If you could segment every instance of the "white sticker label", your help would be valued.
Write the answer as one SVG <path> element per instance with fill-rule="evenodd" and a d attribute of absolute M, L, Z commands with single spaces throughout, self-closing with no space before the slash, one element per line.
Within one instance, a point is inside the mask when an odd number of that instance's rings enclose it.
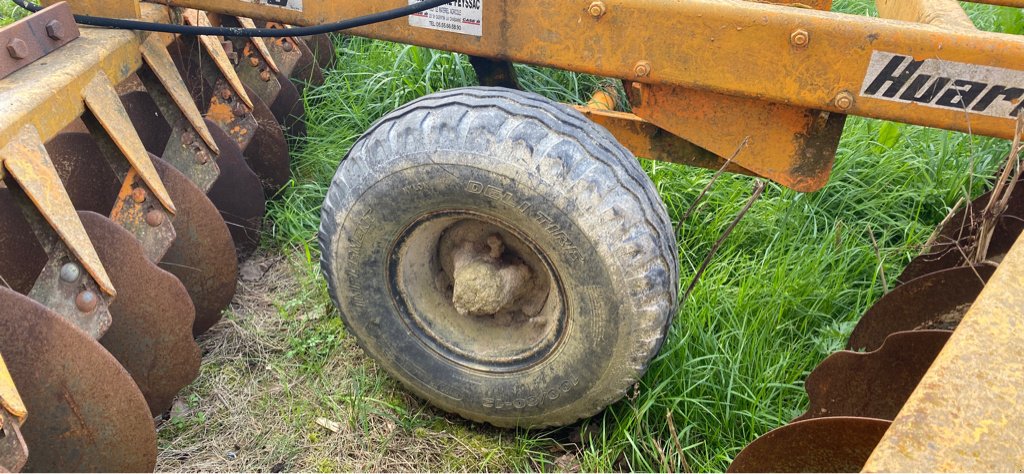
<path fill-rule="evenodd" d="M 414 27 L 418 27 L 476 36 L 482 36 L 483 32 L 483 0 L 454 0 L 453 2 L 409 16 L 409 24 Z M 414 5 L 424 0 L 409 0 L 409 5 Z"/>
<path fill-rule="evenodd" d="M 1001 118 L 1014 118 L 1024 109 L 1024 71 L 934 59 L 916 60 L 911 56 L 874 50 L 860 96 L 903 103 L 913 103 L 941 109 L 967 110 L 972 113 Z"/>
<path fill-rule="evenodd" d="M 284 8 L 297 11 L 303 11 L 303 0 L 243 0 L 250 3 L 273 6 Z"/>

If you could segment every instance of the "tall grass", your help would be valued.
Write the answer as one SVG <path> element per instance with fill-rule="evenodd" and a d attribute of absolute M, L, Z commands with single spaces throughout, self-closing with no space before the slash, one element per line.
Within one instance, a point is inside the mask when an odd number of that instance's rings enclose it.
<path fill-rule="evenodd" d="M 687 301 L 683 301 L 665 346 L 632 396 L 585 423 L 592 436 L 581 456 L 583 470 L 720 471 L 751 440 L 799 415 L 808 403 L 801 382 L 826 355 L 841 348 L 857 319 L 888 287 L 956 200 L 982 193 L 1009 148 L 1005 142 L 961 134 L 851 117 L 846 127 L 831 181 L 823 190 L 805 195 L 771 185 L 719 252 Z M 475 84 L 473 71 L 463 56 L 353 38 L 340 49 L 341 68 L 328 74 L 327 84 L 307 96 L 310 133 L 295 161 L 295 181 L 271 207 L 276 242 L 285 246 L 312 241 L 319 217 L 319 206 L 336 165 L 354 141 L 376 119 L 409 100 L 442 89 Z M 683 215 L 710 178 L 711 172 L 662 163 L 643 162 L 676 225 L 684 286 L 751 192 L 752 178 L 727 175 L 717 182 L 698 211 L 682 222 Z M 601 81 L 590 76 L 518 66 L 526 88 L 566 102 L 581 102 Z M 975 5 L 968 10 L 982 28 L 1012 31 L 1020 11 Z M 836 11 L 874 16 L 873 1 L 837 0 Z M 546 433 L 531 433 L 523 439 L 541 439 Z"/>

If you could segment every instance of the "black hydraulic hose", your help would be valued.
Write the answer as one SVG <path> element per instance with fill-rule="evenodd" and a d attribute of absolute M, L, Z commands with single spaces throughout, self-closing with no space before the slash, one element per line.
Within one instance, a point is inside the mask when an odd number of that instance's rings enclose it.
<path fill-rule="evenodd" d="M 282 29 L 268 28 L 244 28 L 179 25 L 81 15 L 73 16 L 78 24 L 117 29 L 140 30 L 194 36 L 266 37 L 271 38 L 309 36 L 340 31 L 401 18 L 454 2 L 456 0 L 424 0 L 415 4 L 331 23 L 307 27 L 298 27 Z M 24 0 L 11 0 L 18 6 L 33 13 L 39 11 L 42 7 Z"/>

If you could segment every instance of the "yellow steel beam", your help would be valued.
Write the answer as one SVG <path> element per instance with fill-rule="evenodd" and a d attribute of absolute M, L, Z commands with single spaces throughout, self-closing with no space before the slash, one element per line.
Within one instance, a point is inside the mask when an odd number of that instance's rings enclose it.
<path fill-rule="evenodd" d="M 1024 468 L 1024 325 L 1024 234 L 1002 261 L 997 270 L 905 405 L 867 462 L 864 472 L 1021 472 Z"/>
<path fill-rule="evenodd" d="M 1001 6 L 1011 7 L 1024 8 L 1024 0 L 963 0 L 968 2 Z"/>
<path fill-rule="evenodd" d="M 865 116 L 1005 138 L 1013 137 L 1012 115 L 1024 93 L 1024 37 L 977 31 L 952 31 L 935 26 L 736 0 L 604 0 L 601 8 L 591 9 L 592 0 L 489 0 L 482 3 L 482 36 L 413 27 L 406 18 L 352 30 L 354 34 L 517 62 L 534 64 L 654 84 L 676 85 L 807 108 Z M 296 24 L 317 24 L 408 5 L 408 0 L 384 0 L 372 2 L 301 2 L 301 7 L 290 8 L 239 0 L 168 0 L 171 4 Z M 897 76 L 907 72 L 899 87 L 865 90 L 881 73 Z M 924 74 L 943 87 L 933 92 Z M 949 71 L 948 81 L 940 78 L 942 71 Z M 962 110 L 966 98 L 972 107 Z"/>
<path fill-rule="evenodd" d="M 957 0 L 875 0 L 880 17 L 884 18 L 930 24 L 938 27 L 954 29 L 975 30 L 976 27 Z"/>

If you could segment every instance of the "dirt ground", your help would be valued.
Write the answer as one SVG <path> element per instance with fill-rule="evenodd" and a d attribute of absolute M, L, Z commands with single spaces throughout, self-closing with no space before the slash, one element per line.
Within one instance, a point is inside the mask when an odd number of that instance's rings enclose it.
<path fill-rule="evenodd" d="M 473 424 L 438 412 L 406 393 L 371 362 L 347 335 L 326 294 L 325 284 L 299 252 L 290 257 L 258 255 L 241 265 L 238 292 L 223 321 L 198 340 L 204 355 L 201 374 L 194 384 L 182 392 L 170 413 L 157 420 L 159 439 L 158 471 L 454 471 L 509 470 L 529 459 L 535 443 L 524 443 L 516 433 Z"/>

